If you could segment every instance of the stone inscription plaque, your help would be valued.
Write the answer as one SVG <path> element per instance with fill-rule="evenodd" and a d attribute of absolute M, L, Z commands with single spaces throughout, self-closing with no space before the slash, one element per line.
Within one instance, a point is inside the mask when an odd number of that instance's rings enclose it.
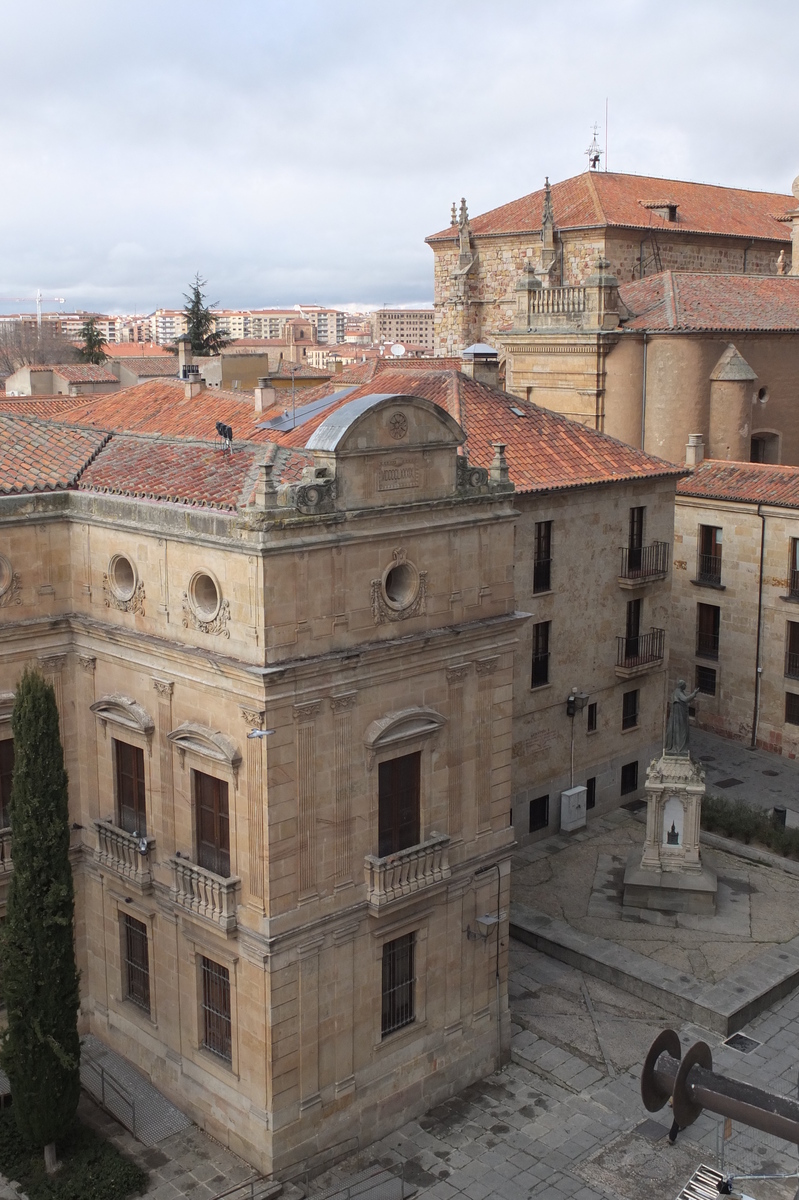
<path fill-rule="evenodd" d="M 414 463 L 400 460 L 393 460 L 381 465 L 377 473 L 377 491 L 383 491 L 419 488 L 419 469 Z"/>

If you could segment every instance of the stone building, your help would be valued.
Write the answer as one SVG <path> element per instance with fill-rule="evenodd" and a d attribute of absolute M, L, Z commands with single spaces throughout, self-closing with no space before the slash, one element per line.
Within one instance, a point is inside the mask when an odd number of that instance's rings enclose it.
<path fill-rule="evenodd" d="M 697 438 L 689 448 L 689 457 L 701 459 L 692 474 L 678 485 L 675 524 L 671 678 L 682 677 L 701 692 L 694 710 L 698 726 L 794 758 L 799 752 L 799 469 L 794 467 L 701 460 L 702 447 Z"/>
<path fill-rule="evenodd" d="M 437 353 L 458 354 L 468 344 L 481 341 L 492 343 L 515 318 L 517 285 L 528 271 L 544 289 L 581 287 L 594 272 L 598 257 L 608 261 L 609 271 L 622 284 L 666 271 L 689 271 L 705 273 L 775 275 L 780 260 L 790 262 L 790 215 L 797 205 L 793 196 L 593 170 L 536 191 L 471 219 L 463 199 L 458 212 L 453 203 L 450 226 L 426 239 L 434 253 L 434 294 Z"/>
<path fill-rule="evenodd" d="M 7 394 L 13 396 L 59 395 L 78 396 L 116 391 L 119 387 L 119 379 L 107 366 L 87 363 L 68 363 L 68 364 L 21 367 L 6 378 L 5 389 Z"/>
<path fill-rule="evenodd" d="M 422 397 L 385 395 L 343 405 L 298 448 L 281 448 L 267 438 L 239 443 L 125 433 L 2 415 L 0 788 L 5 799 L 13 756 L 8 721 L 15 681 L 26 664 L 37 664 L 56 689 L 69 768 L 83 1025 L 135 1063 L 185 1111 L 265 1173 L 312 1169 L 346 1148 L 367 1143 L 494 1068 L 507 1052 L 506 974 L 513 655 L 525 617 L 515 611 L 513 588 L 514 497 L 499 455 L 490 474 L 459 455 L 465 436 L 454 419 Z M 142 403 L 164 383 L 134 389 Z M 7 872 L 9 832 L 0 837 Z"/>

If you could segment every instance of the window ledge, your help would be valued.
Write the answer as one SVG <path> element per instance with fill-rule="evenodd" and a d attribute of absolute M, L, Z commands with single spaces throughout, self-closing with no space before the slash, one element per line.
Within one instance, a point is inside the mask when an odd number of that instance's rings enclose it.
<path fill-rule="evenodd" d="M 535 687 L 531 686 L 529 690 L 531 694 L 532 693 L 539 693 L 544 691 L 553 687 L 553 683 L 549 682 L 548 683 L 534 686 Z"/>
<path fill-rule="evenodd" d="M 789 594 L 782 595 L 778 598 L 784 602 L 790 603 L 799 604 L 799 594 L 793 594 L 789 593 Z"/>
<path fill-rule="evenodd" d="M 637 724 L 621 730 L 621 735 L 624 736 L 638 732 L 640 732 L 641 727 L 640 724 Z"/>
<path fill-rule="evenodd" d="M 692 585 L 699 587 L 722 591 L 726 589 L 726 585 L 719 583 L 713 583 L 713 582 L 695 579 L 691 579 L 690 581 Z"/>
<path fill-rule="evenodd" d="M 380 1051 L 389 1048 L 393 1048 L 405 1041 L 410 1041 L 426 1029 L 427 1025 L 427 1019 L 415 1019 L 414 1021 L 391 1032 L 382 1037 L 374 1046 L 375 1051 Z"/>
<path fill-rule="evenodd" d="M 638 589 L 650 584 L 663 581 L 667 578 L 668 572 L 659 573 L 635 578 L 617 576 L 618 587 L 629 590 Z"/>
<path fill-rule="evenodd" d="M 537 591 L 533 591 L 532 594 L 533 598 L 554 595 L 554 589 L 550 587 L 551 588 L 543 590 Z"/>
<path fill-rule="evenodd" d="M 665 660 L 665 658 L 658 658 L 630 667 L 616 666 L 615 671 L 616 677 L 625 680 L 636 677 L 651 671 L 663 668 Z"/>

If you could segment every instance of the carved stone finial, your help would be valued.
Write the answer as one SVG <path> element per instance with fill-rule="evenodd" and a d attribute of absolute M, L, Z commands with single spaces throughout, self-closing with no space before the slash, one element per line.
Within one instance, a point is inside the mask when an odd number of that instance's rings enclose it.
<path fill-rule="evenodd" d="M 777 260 L 776 269 L 777 275 L 782 276 L 786 274 L 786 262 L 784 249 L 781 250 Z"/>
<path fill-rule="evenodd" d="M 453 201 L 451 209 L 451 226 L 457 226 L 458 222 L 457 209 L 456 203 L 457 202 Z"/>
<path fill-rule="evenodd" d="M 548 177 L 545 177 L 545 192 L 542 219 L 542 224 L 543 228 L 554 226 L 554 216 L 552 204 L 551 188 Z"/>
<path fill-rule="evenodd" d="M 500 484 L 506 486 L 509 484 L 509 468 L 507 460 L 504 453 L 506 448 L 505 444 L 499 443 L 490 443 L 495 452 L 490 468 L 490 479 L 492 484 Z"/>
<path fill-rule="evenodd" d="M 459 216 L 459 224 L 464 227 L 469 221 L 468 211 L 465 199 L 462 196 L 461 200 Z"/>

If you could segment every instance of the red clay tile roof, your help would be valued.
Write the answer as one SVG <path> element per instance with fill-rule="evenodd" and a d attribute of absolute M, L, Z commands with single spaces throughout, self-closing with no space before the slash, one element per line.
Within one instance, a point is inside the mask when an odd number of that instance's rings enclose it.
<path fill-rule="evenodd" d="M 799 467 L 732 462 L 717 460 L 706 460 L 693 470 L 691 475 L 680 482 L 677 490 L 679 495 L 756 504 L 761 503 L 782 507 L 799 507 Z"/>
<path fill-rule="evenodd" d="M 435 360 L 403 360 L 402 364 L 378 362 L 371 378 L 353 390 L 333 392 L 342 386 L 342 376 L 318 388 L 303 391 L 296 406 L 297 427 L 284 431 L 258 427 L 285 410 L 284 397 L 271 412 L 255 415 L 252 395 L 207 389 L 188 400 L 179 381 L 148 382 L 107 396 L 96 396 L 67 414 L 73 424 L 98 425 L 121 432 L 160 434 L 164 439 L 214 442 L 217 419 L 233 427 L 235 448 L 240 442 L 276 443 L 281 449 L 299 451 L 299 457 L 286 464 L 280 478 L 297 478 L 302 463 L 304 447 L 312 433 L 333 410 L 360 396 L 390 393 L 422 396 L 440 405 L 465 428 L 470 462 L 488 468 L 494 456 L 491 442 L 505 442 L 511 477 L 519 492 L 533 492 L 640 478 L 681 475 L 685 470 L 509 394 L 480 384 L 451 368 L 435 366 Z M 168 475 L 170 497 L 182 492 L 191 503 L 220 503 L 215 499 Z M 303 422 L 305 406 L 328 395 L 331 402 Z M 144 477 L 136 486 L 144 495 L 158 491 Z M 121 490 L 129 488 L 124 470 L 119 475 Z M 408 361 L 417 364 L 408 371 Z"/>
<path fill-rule="evenodd" d="M 158 356 L 175 357 L 172 352 L 154 342 L 126 342 L 124 343 L 112 343 L 107 346 L 106 351 L 109 360 Z"/>
<path fill-rule="evenodd" d="M 302 406 L 297 409 L 298 426 L 286 432 L 272 431 L 273 440 L 284 446 L 303 446 L 329 413 L 342 405 L 366 395 L 392 393 L 422 396 L 439 405 L 460 423 L 468 435 L 465 446 L 470 463 L 488 468 L 495 454 L 491 442 L 504 442 L 512 481 L 520 493 L 551 490 L 648 477 L 684 475 L 683 469 L 505 392 L 481 384 L 454 370 L 415 371 L 412 376 L 404 370 L 386 370 L 364 385 L 337 398 L 331 396 L 331 405 L 301 424 Z"/>
<path fill-rule="evenodd" d="M 621 298 L 634 316 L 624 321 L 624 329 L 671 330 L 799 330 L 799 276 L 715 275 L 666 271 L 619 287 Z"/>
<path fill-rule="evenodd" d="M 751 238 L 782 242 L 790 241 L 790 227 L 779 219 L 797 204 L 792 196 L 705 184 L 607 172 L 589 171 L 551 186 L 555 225 L 557 229 L 617 227 L 650 228 L 672 232 L 687 232 Z M 539 232 L 541 228 L 544 199 L 544 188 L 471 219 L 471 231 L 476 237 Z M 669 221 L 647 206 L 661 201 L 665 191 L 670 195 L 669 203 L 678 205 L 676 222 Z M 432 244 L 457 238 L 458 228 L 451 226 L 425 239 Z"/>
<path fill-rule="evenodd" d="M 122 360 L 119 365 L 136 374 L 141 378 L 170 377 L 178 377 L 178 358 L 174 355 L 165 356 L 139 357 L 129 357 Z"/>
<path fill-rule="evenodd" d="M 76 403 L 76 397 L 61 394 L 52 396 L 20 397 L 6 396 L 0 393 L 0 411 L 8 415 L 24 415 L 33 416 L 43 419 L 58 419 L 61 414 L 74 408 Z"/>
<path fill-rule="evenodd" d="M 0 415 L 0 494 L 57 490 L 72 487 L 97 454 L 108 443 L 109 435 L 106 431 L 94 431 L 62 424 L 44 423 L 30 417 L 12 416 L 3 411 Z"/>
<path fill-rule="evenodd" d="M 103 365 L 98 365 L 87 363 L 67 364 L 53 365 L 52 367 L 32 368 L 38 370 L 51 370 L 58 376 L 71 383 L 98 382 L 119 382 L 110 370 Z"/>

